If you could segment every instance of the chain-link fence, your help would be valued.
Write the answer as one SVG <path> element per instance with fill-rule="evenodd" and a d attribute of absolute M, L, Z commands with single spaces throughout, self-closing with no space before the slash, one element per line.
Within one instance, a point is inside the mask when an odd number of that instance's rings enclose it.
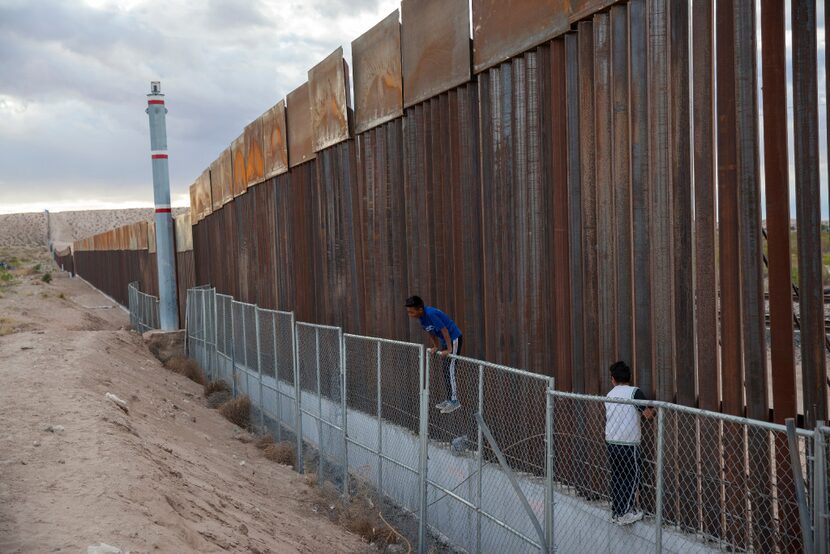
<path fill-rule="evenodd" d="M 144 293 L 139 290 L 138 282 L 131 282 L 128 286 L 128 305 L 130 317 L 130 323 L 133 329 L 140 333 L 160 328 L 159 319 L 159 301 L 157 297 Z"/>
<path fill-rule="evenodd" d="M 464 357 L 427 354 L 422 345 L 341 333 L 341 328 L 294 321 L 293 313 L 259 308 L 206 288 L 187 291 L 188 352 L 210 375 L 233 384 L 233 395 L 246 394 L 251 398 L 253 425 L 296 447 L 296 469 L 316 474 L 318 484 L 328 483 L 345 496 L 371 498 L 371 506 L 418 550 L 482 552 L 685 552 L 734 551 L 758 552 L 829 551 L 830 513 L 828 506 L 828 427 L 799 429 L 658 402 L 555 392 L 551 378 Z"/>
<path fill-rule="evenodd" d="M 205 372 L 208 379 L 215 379 L 216 363 L 215 359 L 216 355 L 217 332 L 216 319 L 216 298 L 215 289 L 205 286 L 187 289 L 187 299 L 185 311 L 186 349 L 187 355 L 195 360 Z"/>

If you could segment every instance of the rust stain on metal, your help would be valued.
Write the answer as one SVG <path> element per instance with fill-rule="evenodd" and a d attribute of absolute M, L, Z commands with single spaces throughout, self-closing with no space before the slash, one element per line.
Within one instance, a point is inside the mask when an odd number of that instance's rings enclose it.
<path fill-rule="evenodd" d="M 261 118 L 257 118 L 246 126 L 244 132 L 244 138 L 245 176 L 246 188 L 257 184 L 264 180 L 263 139 L 262 123 Z"/>
<path fill-rule="evenodd" d="M 174 218 L 176 252 L 185 252 L 193 249 L 193 244 L 191 219 L 189 214 L 183 214 Z"/>
<path fill-rule="evenodd" d="M 471 76 L 469 24 L 469 5 L 467 0 L 402 0 L 402 61 L 404 88 L 404 107 L 408 107 L 467 82 Z"/>
<path fill-rule="evenodd" d="M 145 221 L 134 224 L 138 227 L 136 228 L 137 250 L 147 250 L 149 247 L 149 223 Z"/>
<path fill-rule="evenodd" d="M 570 24 L 578 21 L 615 3 L 615 0 L 473 0 L 472 5 L 473 31 L 473 53 L 474 71 L 478 73 L 506 60 L 511 57 L 558 36 L 569 30 Z"/>
<path fill-rule="evenodd" d="M 347 76 L 348 70 L 347 65 L 343 58 L 343 50 L 341 46 L 322 61 L 308 71 L 309 100 L 311 104 L 311 111 L 313 131 L 313 150 L 317 152 L 331 146 L 348 139 L 349 135 L 348 105 L 349 101 Z"/>
<path fill-rule="evenodd" d="M 312 138 L 313 132 L 308 81 L 287 95 L 286 120 L 288 139 L 289 167 L 294 167 L 316 157 L 313 147 Z"/>
<path fill-rule="evenodd" d="M 288 170 L 288 148 L 286 140 L 286 125 L 285 100 L 280 100 L 277 104 L 268 110 L 262 117 L 262 125 L 264 165 L 264 178 L 269 179 Z"/>
<path fill-rule="evenodd" d="M 358 134 L 403 115 L 403 96 L 401 54 L 401 26 L 399 22 L 399 11 L 397 9 L 375 26 L 352 42 L 352 52 L 355 99 L 355 133 Z"/>
<path fill-rule="evenodd" d="M 197 211 L 198 220 L 203 219 L 212 212 L 210 172 L 207 168 L 202 173 L 197 180 L 195 185 L 196 191 Z"/>
<path fill-rule="evenodd" d="M 238 196 L 246 191 L 247 185 L 247 170 L 245 160 L 245 155 L 244 132 L 232 142 L 230 147 L 232 160 L 232 183 L 231 190 L 234 197 Z"/>
<path fill-rule="evenodd" d="M 195 182 L 189 186 L 190 211 L 193 221 L 197 222 L 199 221 L 198 202 L 196 188 L 197 186 Z"/>
<path fill-rule="evenodd" d="M 147 242 L 148 250 L 151 254 L 156 252 L 156 243 L 155 222 L 147 222 Z"/>

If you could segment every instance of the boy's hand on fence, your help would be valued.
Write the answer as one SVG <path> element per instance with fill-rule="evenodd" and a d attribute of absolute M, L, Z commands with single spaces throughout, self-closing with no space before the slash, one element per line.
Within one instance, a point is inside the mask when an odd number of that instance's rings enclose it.
<path fill-rule="evenodd" d="M 438 353 L 442 356 L 446 356 L 450 354 L 450 351 L 448 350 L 442 350 Z"/>
<path fill-rule="evenodd" d="M 655 415 L 655 411 L 652 407 L 647 407 L 642 413 L 644 418 L 648 419 L 650 419 Z"/>
<path fill-rule="evenodd" d="M 435 347 L 429 347 L 427 350 L 428 354 L 432 355 L 433 354 L 437 351 L 437 348 Z"/>

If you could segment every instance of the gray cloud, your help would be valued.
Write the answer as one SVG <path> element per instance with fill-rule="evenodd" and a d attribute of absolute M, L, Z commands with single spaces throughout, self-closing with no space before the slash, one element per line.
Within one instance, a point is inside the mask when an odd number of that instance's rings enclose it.
<path fill-rule="evenodd" d="M 148 0 L 40 0 L 36 2 L 0 0 L 0 156 L 0 210 L 17 203 L 43 203 L 43 207 L 79 199 L 152 202 L 152 193 L 145 97 L 150 80 L 160 79 L 168 101 L 168 124 L 172 195 L 186 195 L 189 184 L 252 120 L 305 80 L 307 70 L 340 45 L 347 46 L 356 37 L 398 6 L 398 1 L 381 0 L 284 2 L 276 1 L 204 1 L 169 0 L 162 5 Z"/>

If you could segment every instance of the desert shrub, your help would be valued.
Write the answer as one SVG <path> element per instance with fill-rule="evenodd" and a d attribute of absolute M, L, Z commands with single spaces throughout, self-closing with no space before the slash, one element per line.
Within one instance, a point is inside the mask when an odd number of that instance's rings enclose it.
<path fill-rule="evenodd" d="M 248 395 L 242 395 L 234 399 L 229 400 L 219 407 L 219 413 L 224 416 L 227 420 L 244 429 L 250 428 L 250 414 L 251 404 Z"/>
<path fill-rule="evenodd" d="M 167 368 L 175 373 L 180 374 L 197 383 L 203 385 L 205 384 L 205 379 L 204 374 L 196 362 L 188 358 L 176 357 L 177 358 L 172 358 L 165 364 Z"/>
<path fill-rule="evenodd" d="M 292 465 L 295 460 L 295 449 L 290 443 L 283 441 L 284 442 L 268 444 L 263 450 L 264 456 L 268 459 L 274 462 L 285 465 Z"/>
<path fill-rule="evenodd" d="M 220 379 L 209 382 L 204 385 L 204 395 L 206 398 L 210 396 L 216 392 L 225 391 L 230 392 L 230 386 L 224 381 Z"/>

